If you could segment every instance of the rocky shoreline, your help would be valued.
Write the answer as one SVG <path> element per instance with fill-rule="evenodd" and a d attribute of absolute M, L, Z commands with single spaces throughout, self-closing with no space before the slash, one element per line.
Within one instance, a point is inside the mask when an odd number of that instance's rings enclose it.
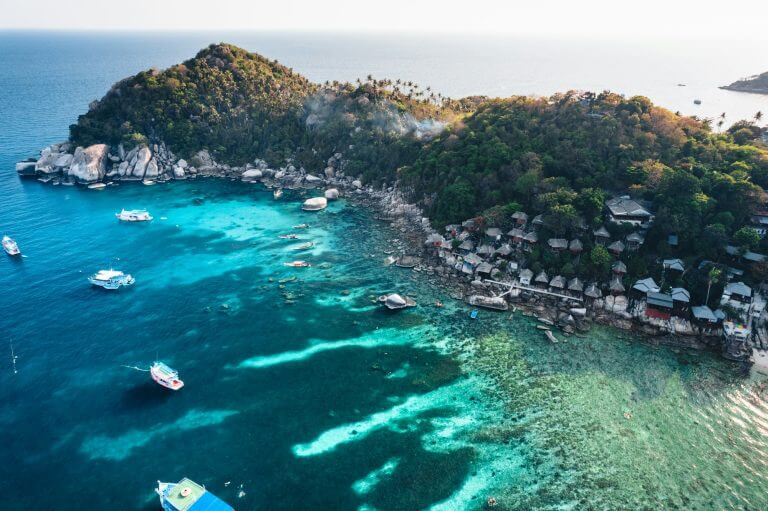
<path fill-rule="evenodd" d="M 364 186 L 359 178 L 346 175 L 343 153 L 336 153 L 330 157 L 322 173 L 312 173 L 287 161 L 285 165 L 276 169 L 260 158 L 239 167 L 217 163 L 206 150 L 198 151 L 189 161 L 176 157 L 164 143 L 138 146 L 126 151 L 121 144 L 114 150 L 104 144 L 73 148 L 69 141 L 45 147 L 38 157 L 17 163 L 16 169 L 19 175 L 57 184 L 104 185 L 125 181 L 157 182 L 203 178 L 222 178 L 262 184 L 270 188 L 305 189 L 325 188 L 324 196 L 332 201 L 342 195 L 357 203 L 368 206 L 378 213 L 377 218 L 388 222 L 401 233 L 404 242 L 397 247 L 400 253 L 391 257 L 390 262 L 427 275 L 430 282 L 446 291 L 452 298 L 465 301 L 474 295 L 492 296 L 499 293 L 490 283 L 469 277 L 445 265 L 424 242 L 429 236 L 438 234 L 420 208 L 408 202 L 397 185 L 377 189 L 370 185 Z M 508 299 L 514 308 L 559 328 L 567 335 L 588 331 L 592 324 L 606 325 L 640 334 L 650 342 L 684 348 L 714 349 L 720 346 L 720 337 L 700 333 L 688 335 L 672 334 L 653 325 L 636 321 L 630 314 L 610 312 L 609 299 L 594 301 L 586 305 L 565 299 L 524 292 Z"/>

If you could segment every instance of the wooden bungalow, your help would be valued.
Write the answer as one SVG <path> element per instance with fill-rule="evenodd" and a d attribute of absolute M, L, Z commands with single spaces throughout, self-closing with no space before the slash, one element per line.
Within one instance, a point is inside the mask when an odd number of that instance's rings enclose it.
<path fill-rule="evenodd" d="M 521 226 L 521 227 L 526 225 L 528 221 L 528 216 L 525 212 L 521 211 L 520 211 L 513 213 L 512 218 L 516 225 Z"/>
<path fill-rule="evenodd" d="M 495 242 L 500 240 L 503 233 L 502 233 L 501 229 L 494 227 L 486 228 L 485 235 L 488 241 Z"/>
<path fill-rule="evenodd" d="M 494 249 L 493 246 L 486 244 L 482 244 L 477 248 L 476 252 L 479 256 L 483 257 L 487 257 L 492 255 L 494 253 Z"/>
<path fill-rule="evenodd" d="M 568 248 L 568 240 L 561 238 L 550 238 L 547 242 L 551 250 L 555 252 L 560 252 Z"/>
<path fill-rule="evenodd" d="M 611 268 L 613 273 L 619 275 L 623 275 L 627 273 L 627 268 L 625 263 L 619 260 L 617 260 L 612 264 Z"/>
<path fill-rule="evenodd" d="M 532 225 L 534 229 L 538 229 L 544 225 L 544 223 L 543 214 L 539 214 L 535 216 L 531 222 Z"/>
<path fill-rule="evenodd" d="M 566 285 L 566 280 L 563 276 L 557 275 L 551 279 L 548 286 L 554 289 L 561 290 L 565 289 Z"/>
<path fill-rule="evenodd" d="M 625 248 L 625 247 L 624 243 L 619 240 L 618 240 L 607 246 L 609 252 L 618 257 L 619 256 L 624 252 Z"/>
<path fill-rule="evenodd" d="M 626 238 L 626 249 L 630 251 L 635 251 L 639 249 L 643 245 L 644 241 L 644 237 L 640 232 L 634 232 L 629 234 Z"/>
<path fill-rule="evenodd" d="M 696 325 L 702 328 L 711 328 L 716 327 L 719 322 L 718 318 L 712 310 L 706 305 L 694 306 L 691 308 L 692 318 L 692 322 Z"/>
<path fill-rule="evenodd" d="M 507 258 L 511 255 L 512 251 L 512 247 L 508 244 L 502 244 L 501 246 L 494 251 L 493 255 L 497 257 L 503 258 Z"/>
<path fill-rule="evenodd" d="M 574 239 L 569 242 L 569 251 L 575 255 L 580 254 L 583 250 L 583 246 L 582 242 L 578 239 Z"/>
<path fill-rule="evenodd" d="M 549 279 L 546 273 L 547 272 L 541 271 L 536 277 L 534 280 L 534 284 L 538 287 L 546 288 L 547 287 L 549 283 Z"/>
<path fill-rule="evenodd" d="M 685 270 L 683 260 L 676 258 L 674 259 L 667 259 L 663 260 L 662 266 L 665 271 L 674 271 L 682 273 Z"/>
<path fill-rule="evenodd" d="M 593 232 L 595 244 L 605 246 L 610 240 L 610 234 L 604 226 L 602 226 Z"/>
<path fill-rule="evenodd" d="M 624 223 L 641 226 L 645 226 L 649 225 L 653 218 L 652 214 L 643 205 L 627 196 L 612 198 L 605 203 L 608 214 L 608 218 L 611 222 L 619 224 Z"/>
<path fill-rule="evenodd" d="M 599 287 L 596 283 L 591 283 L 585 288 L 584 295 L 592 299 L 598 299 L 602 297 L 602 292 Z"/>
<path fill-rule="evenodd" d="M 533 277 L 533 272 L 527 268 L 520 271 L 519 276 L 519 281 L 521 285 L 526 286 L 531 286 L 531 281 Z"/>
<path fill-rule="evenodd" d="M 535 231 L 531 231 L 526 234 L 523 239 L 524 243 L 524 248 L 527 250 L 532 250 L 533 246 L 535 246 L 538 242 L 538 235 Z"/>
<path fill-rule="evenodd" d="M 468 254 L 472 252 L 474 248 L 474 244 L 471 240 L 467 239 L 466 239 L 458 247 L 459 251 L 465 254 Z"/>
<path fill-rule="evenodd" d="M 619 295 L 625 293 L 625 288 L 621 280 L 618 276 L 614 276 L 609 285 L 609 289 L 612 295 Z"/>
<path fill-rule="evenodd" d="M 477 267 L 475 271 L 476 275 L 488 278 L 493 270 L 493 266 L 487 262 L 481 262 Z"/>
<path fill-rule="evenodd" d="M 567 289 L 572 292 L 580 294 L 584 291 L 584 285 L 578 277 L 573 277 L 568 283 Z"/>
<path fill-rule="evenodd" d="M 506 234 L 510 239 L 512 243 L 518 245 L 522 243 L 525 236 L 525 232 L 520 228 L 513 228 Z"/>

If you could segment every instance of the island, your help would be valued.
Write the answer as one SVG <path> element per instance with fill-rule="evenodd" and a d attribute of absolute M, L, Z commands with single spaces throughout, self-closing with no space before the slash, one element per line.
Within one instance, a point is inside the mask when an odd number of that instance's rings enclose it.
<path fill-rule="evenodd" d="M 741 121 L 719 134 L 706 121 L 673 113 L 640 96 L 571 91 L 545 97 L 449 98 L 409 81 L 368 77 L 354 82 L 314 83 L 280 63 L 228 44 L 213 44 L 183 63 L 161 70 L 151 69 L 119 81 L 70 127 L 70 139 L 43 149 L 38 157 L 16 164 L 19 174 L 59 185 L 165 181 L 219 176 L 281 188 L 326 188 L 326 196 L 366 199 L 416 243 L 397 260 L 412 262 L 405 267 L 434 275 L 458 297 L 482 305 L 501 296 L 567 331 L 586 329 L 592 321 L 638 330 L 675 344 L 720 348 L 728 358 L 748 361 L 753 347 L 768 348 L 761 322 L 765 302 L 758 291 L 768 277 L 768 150 L 763 141 L 764 129 L 749 121 Z"/>
<path fill-rule="evenodd" d="M 722 89 L 740 92 L 746 92 L 760 94 L 768 94 L 768 72 L 764 72 L 764 73 L 738 80 L 728 85 L 719 87 Z"/>

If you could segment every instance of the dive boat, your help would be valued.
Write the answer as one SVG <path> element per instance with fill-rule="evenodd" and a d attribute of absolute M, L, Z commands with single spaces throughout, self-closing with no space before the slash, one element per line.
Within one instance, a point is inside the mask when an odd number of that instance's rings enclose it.
<path fill-rule="evenodd" d="M 299 239 L 299 236 L 295 234 L 285 234 L 283 235 L 279 235 L 279 238 L 282 239 L 293 239 L 291 240 Z"/>
<path fill-rule="evenodd" d="M 298 250 L 296 251 L 302 250 L 306 250 L 314 247 L 315 246 L 314 242 L 307 242 L 302 244 L 296 245 L 291 247 L 291 250 Z"/>
<path fill-rule="evenodd" d="M 158 481 L 158 486 L 155 490 L 159 497 L 163 511 L 234 511 L 234 508 L 205 489 L 205 487 L 187 478 L 184 478 L 177 483 L 166 483 Z"/>
<path fill-rule="evenodd" d="M 181 389 L 184 385 L 183 381 L 180 380 L 178 376 L 178 372 L 161 362 L 155 361 L 150 368 L 150 374 L 155 382 L 164 387 L 175 391 Z"/>
<path fill-rule="evenodd" d="M 286 262 L 284 264 L 285 266 L 292 267 L 309 267 L 312 265 L 311 264 L 305 261 L 297 260 L 298 261 Z"/>
<path fill-rule="evenodd" d="M 279 189 L 274 190 L 273 194 L 273 198 L 276 200 L 281 198 L 283 194 L 283 193 L 282 189 L 281 189 L 277 188 Z"/>
<path fill-rule="evenodd" d="M 135 222 L 151 221 L 153 218 L 148 212 L 147 210 L 127 210 L 123 209 L 120 213 L 116 213 L 116 216 L 120 221 Z"/>
<path fill-rule="evenodd" d="M 128 286 L 134 284 L 135 280 L 131 275 L 125 274 L 121 271 L 109 269 L 110 270 L 101 270 L 87 279 L 92 285 L 104 288 L 110 290 L 115 290 L 122 286 Z"/>
<path fill-rule="evenodd" d="M 21 253 L 16 242 L 11 238 L 7 235 L 4 235 L 2 239 L 2 244 L 3 248 L 8 255 L 12 256 L 16 256 L 21 255 Z"/>

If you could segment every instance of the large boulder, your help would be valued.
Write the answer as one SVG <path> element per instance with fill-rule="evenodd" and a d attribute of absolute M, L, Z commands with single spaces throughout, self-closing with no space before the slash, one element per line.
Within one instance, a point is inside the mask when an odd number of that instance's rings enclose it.
<path fill-rule="evenodd" d="M 263 174 L 261 170 L 257 169 L 251 169 L 244 171 L 242 174 L 242 179 L 245 180 L 256 180 L 261 178 Z"/>
<path fill-rule="evenodd" d="M 326 199 L 331 200 L 335 200 L 339 198 L 339 190 L 335 188 L 330 188 L 325 191 L 324 195 Z"/>
<path fill-rule="evenodd" d="M 184 169 L 188 168 L 188 164 L 186 160 L 180 158 L 176 164 L 180 169 Z"/>
<path fill-rule="evenodd" d="M 67 153 L 63 153 L 58 155 L 54 162 L 54 166 L 59 169 L 63 169 L 70 166 L 73 160 L 73 155 Z"/>
<path fill-rule="evenodd" d="M 139 178 L 143 178 L 147 169 L 148 164 L 152 158 L 152 154 L 150 150 L 146 145 L 142 145 L 138 150 L 135 156 L 135 162 L 132 161 L 132 170 L 131 174 L 135 177 Z"/>
<path fill-rule="evenodd" d="M 185 172 L 184 168 L 177 164 L 173 168 L 173 177 L 177 179 L 184 179 L 185 177 Z"/>
<path fill-rule="evenodd" d="M 156 178 L 159 174 L 159 167 L 156 160 L 153 158 L 147 163 L 145 171 L 144 178 Z"/>
<path fill-rule="evenodd" d="M 108 146 L 105 144 L 96 144 L 86 148 L 78 147 L 75 152 L 73 158 L 69 171 L 69 175 L 79 182 L 88 183 L 99 181 L 104 177 L 106 170 L 106 162 L 108 158 Z"/>
<path fill-rule="evenodd" d="M 215 166 L 215 162 L 207 150 L 201 150 L 192 157 L 191 163 L 197 168 L 201 170 L 209 170 Z"/>

